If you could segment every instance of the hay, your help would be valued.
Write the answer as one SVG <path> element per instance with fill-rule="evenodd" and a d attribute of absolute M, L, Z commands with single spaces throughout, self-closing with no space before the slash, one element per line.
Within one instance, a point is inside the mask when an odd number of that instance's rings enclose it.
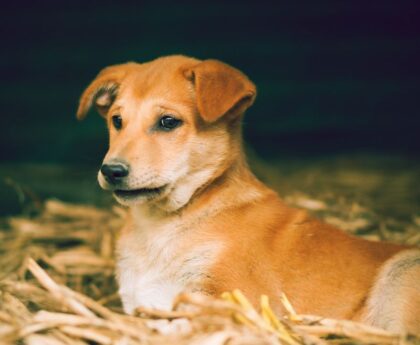
<path fill-rule="evenodd" d="M 94 207 L 68 204 L 54 200 L 48 200 L 36 218 L 15 217 L 1 223 L 0 242 L 0 344 L 26 343 L 31 345 L 82 344 L 283 344 L 291 345 L 308 344 L 419 344 L 420 340 L 411 336 L 392 334 L 385 331 L 348 321 L 333 320 L 307 315 L 297 315 L 285 296 L 279 296 L 288 312 L 283 318 L 273 314 L 266 296 L 261 297 L 261 312 L 254 309 L 239 291 L 228 292 L 218 299 L 198 295 L 184 294 L 178 297 L 173 311 L 162 311 L 145 308 L 138 308 L 134 317 L 123 314 L 114 279 L 114 265 L 113 250 L 117 232 L 123 221 L 124 210 L 117 207 L 108 212 Z M 367 212 L 360 206 L 353 206 L 353 213 L 359 221 L 350 220 L 329 207 L 327 202 L 313 199 L 305 195 L 290 195 L 287 201 L 320 213 L 324 218 L 352 232 L 372 224 L 372 217 L 362 217 Z M 418 235 L 419 220 L 415 218 L 410 230 L 403 234 L 393 234 L 398 242 L 420 242 Z M 371 236 L 368 231 L 362 233 L 367 237 Z"/>

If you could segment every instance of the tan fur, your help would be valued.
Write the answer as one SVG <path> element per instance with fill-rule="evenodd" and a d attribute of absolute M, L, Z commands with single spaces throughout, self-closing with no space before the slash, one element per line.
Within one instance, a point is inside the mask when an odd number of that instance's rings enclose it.
<path fill-rule="evenodd" d="M 125 310 L 130 313 L 138 304 L 168 308 L 175 294 L 184 289 L 214 295 L 239 287 L 255 304 L 261 294 L 269 294 L 278 313 L 282 311 L 278 296 L 284 291 L 298 312 L 337 318 L 360 320 L 398 332 L 420 333 L 419 252 L 400 245 L 371 242 L 350 236 L 307 215 L 305 211 L 287 207 L 275 193 L 255 178 L 248 168 L 243 154 L 241 138 L 241 116 L 254 100 L 256 92 L 255 86 L 244 74 L 226 64 L 213 60 L 202 61 L 181 56 L 171 56 L 140 64 L 133 63 L 114 66 L 104 69 L 82 95 L 77 117 L 83 118 L 91 105 L 95 104 L 108 121 L 110 135 L 110 148 L 103 162 L 124 161 L 130 166 L 130 173 L 124 181 L 124 186 L 129 189 L 166 187 L 160 195 L 152 199 L 118 200 L 130 208 L 130 215 L 118 245 L 118 274 Z M 161 116 L 169 113 L 182 120 L 183 125 L 170 132 L 159 132 L 152 129 Z M 121 114 L 124 127 L 118 132 L 111 126 L 111 115 Z M 113 189 L 99 173 L 99 182 L 104 189 Z"/>

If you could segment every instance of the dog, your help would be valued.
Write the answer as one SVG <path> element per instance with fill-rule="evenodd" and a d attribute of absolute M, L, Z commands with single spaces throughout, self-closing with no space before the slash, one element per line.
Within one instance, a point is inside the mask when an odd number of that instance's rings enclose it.
<path fill-rule="evenodd" d="M 127 63 L 104 68 L 82 94 L 76 116 L 82 120 L 93 104 L 106 121 L 110 137 L 109 148 L 98 175 L 99 184 L 103 189 L 111 191 L 119 203 L 128 207 L 128 217 L 117 244 L 117 278 L 124 311 L 130 314 L 139 306 L 168 310 L 179 293 L 187 291 L 217 296 L 223 292 L 239 288 L 256 305 L 261 294 L 269 295 L 278 314 L 284 312 L 278 298 L 284 291 L 298 313 L 319 315 L 325 317 L 360 321 L 392 331 L 420 334 L 420 249 L 395 244 L 372 242 L 351 236 L 308 215 L 306 211 L 289 207 L 277 195 L 254 176 L 248 167 L 242 146 L 241 121 L 245 112 L 255 101 L 256 88 L 246 75 L 233 67 L 216 60 L 200 60 L 183 56 L 168 56 L 144 63 Z"/>

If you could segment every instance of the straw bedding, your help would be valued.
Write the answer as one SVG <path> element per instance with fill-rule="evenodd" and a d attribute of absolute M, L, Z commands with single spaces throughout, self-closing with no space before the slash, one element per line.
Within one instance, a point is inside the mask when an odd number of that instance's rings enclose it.
<path fill-rule="evenodd" d="M 194 295 L 180 295 L 172 312 L 139 308 L 134 316 L 123 315 L 114 278 L 114 245 L 118 230 L 122 223 L 125 211 L 117 207 L 105 210 L 94 207 L 64 203 L 57 200 L 49 200 L 44 203 L 36 216 L 23 216 L 6 219 L 1 222 L 0 241 L 0 344 L 38 344 L 42 345 L 69 344 L 291 344 L 420 344 L 420 340 L 412 336 L 393 334 L 353 322 L 333 320 L 307 315 L 297 315 L 285 296 L 279 296 L 288 311 L 287 315 L 274 315 L 265 296 L 261 296 L 261 308 L 254 309 L 239 291 L 227 292 L 217 299 Z M 405 231 L 393 231 L 373 212 L 354 202 L 312 198 L 302 193 L 291 193 L 286 198 L 287 203 L 308 209 L 324 219 L 348 231 L 374 240 L 385 238 L 399 243 L 420 244 L 420 220 L 418 216 L 400 223 L 395 218 L 390 223 L 402 227 Z"/>

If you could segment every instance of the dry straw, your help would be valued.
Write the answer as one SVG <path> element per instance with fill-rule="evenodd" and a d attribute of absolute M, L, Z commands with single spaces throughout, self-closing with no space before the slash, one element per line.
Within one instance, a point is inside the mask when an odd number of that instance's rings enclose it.
<path fill-rule="evenodd" d="M 117 231 L 122 224 L 123 210 L 117 208 L 109 212 L 92 207 L 73 205 L 51 200 L 46 202 L 40 215 L 32 219 L 23 217 L 13 218 L 4 223 L 0 236 L 0 344 L 56 345 L 61 344 L 128 344 L 281 344 L 288 345 L 311 344 L 420 344 L 419 339 L 412 336 L 392 334 L 385 331 L 348 321 L 326 319 L 314 316 L 296 314 L 286 296 L 279 296 L 287 312 L 284 316 L 275 315 L 266 296 L 261 296 L 261 305 L 258 312 L 239 291 L 227 292 L 220 299 L 188 294 L 179 295 L 172 312 L 162 311 L 139 307 L 133 317 L 122 313 L 113 274 L 114 268 L 113 250 Z M 321 202 L 302 197 L 293 199 L 301 206 L 324 211 L 327 206 Z"/>

